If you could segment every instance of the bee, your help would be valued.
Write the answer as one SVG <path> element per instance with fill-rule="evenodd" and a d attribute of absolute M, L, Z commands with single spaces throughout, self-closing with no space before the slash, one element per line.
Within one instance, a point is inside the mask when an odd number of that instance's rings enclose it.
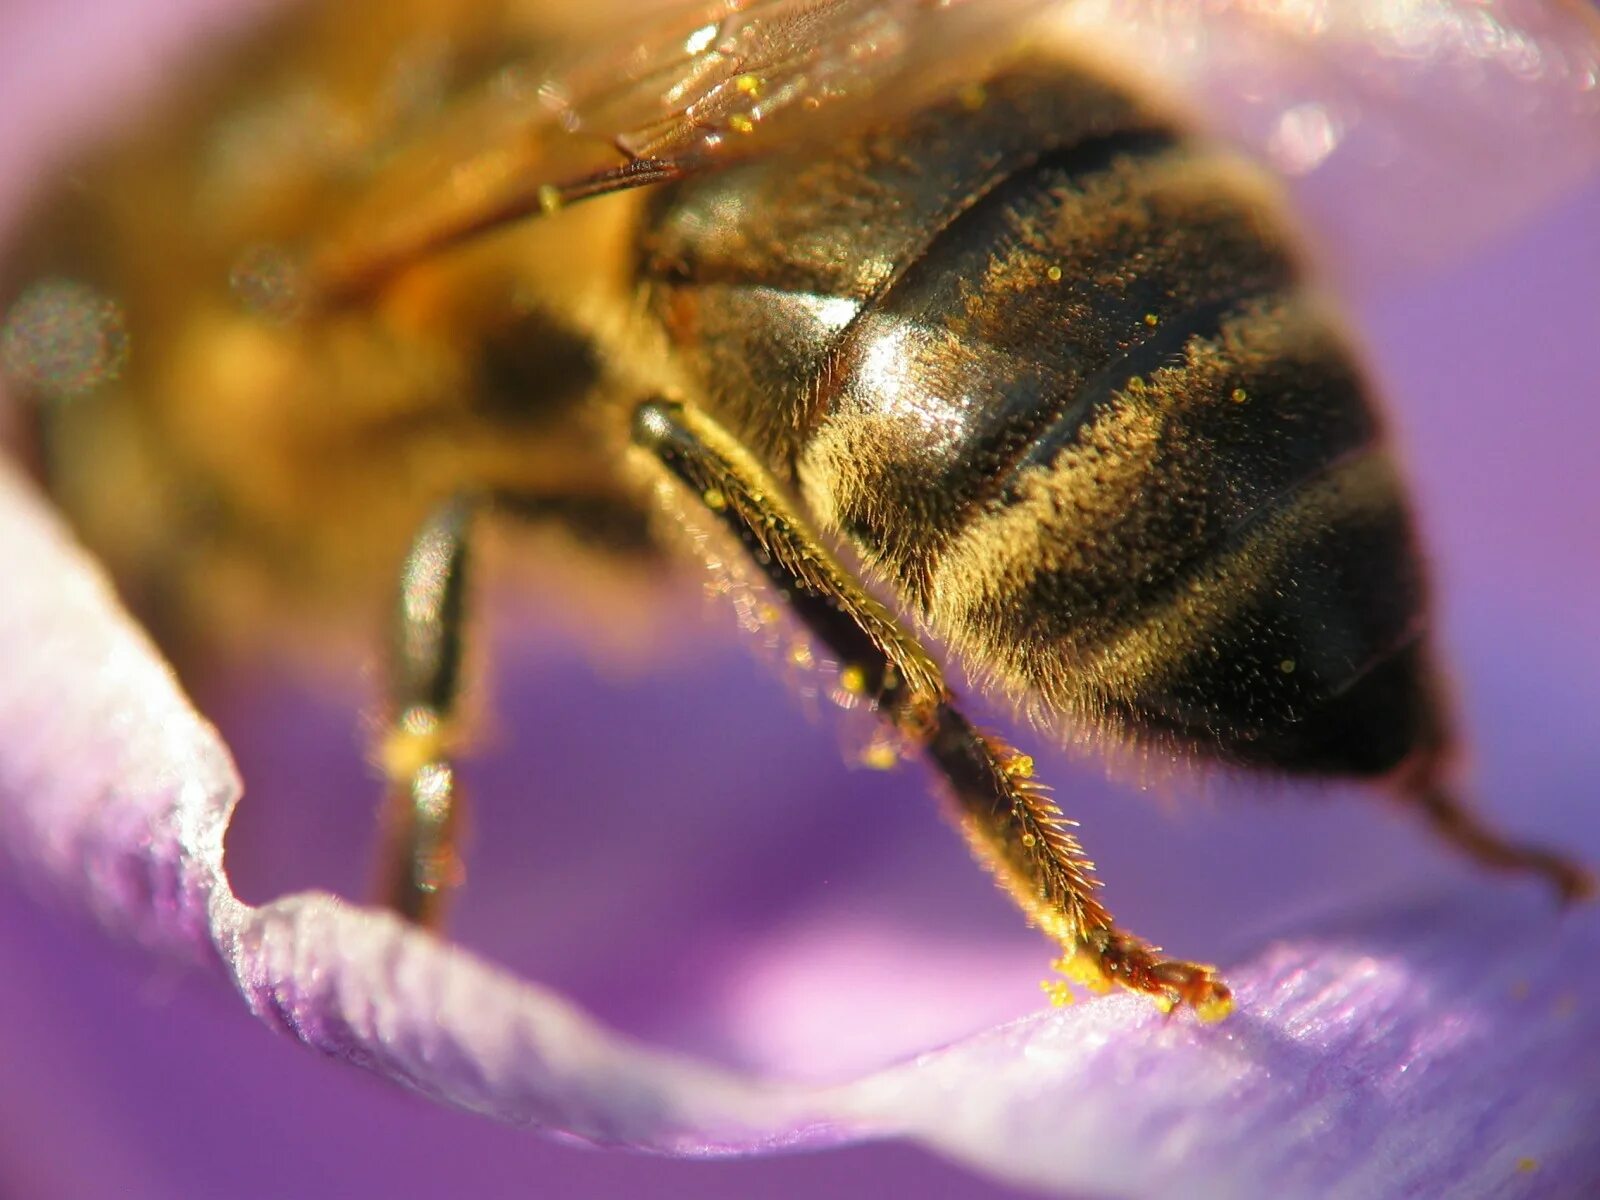
<path fill-rule="evenodd" d="M 642 35 L 605 6 L 399 0 L 382 6 L 302 4 L 113 140 L 46 203 L 12 258 L 0 352 L 11 384 L 37 402 L 41 467 L 55 495 L 131 591 L 190 626 L 246 625 L 285 606 L 366 613 L 395 598 L 389 718 L 377 756 L 390 783 L 387 902 L 410 919 L 434 923 L 460 870 L 455 844 L 470 552 L 485 523 L 535 525 L 645 580 L 701 554 L 737 563 L 808 636 L 845 696 L 872 710 L 896 748 L 928 759 L 975 854 L 1062 952 L 1065 974 L 1220 1018 L 1232 997 L 1212 966 L 1170 958 L 1113 919 L 1085 853 L 1023 753 L 966 718 L 933 645 L 1051 729 L 1094 739 L 1109 749 L 1286 776 L 1371 780 L 1484 865 L 1541 875 L 1568 901 L 1591 890 L 1587 872 L 1561 854 L 1511 842 L 1477 819 L 1458 796 L 1455 721 L 1439 681 L 1425 573 L 1404 482 L 1342 321 L 1308 279 L 1278 187 L 1260 168 L 1195 136 L 1168 100 L 1072 26 L 1084 6 L 1058 0 L 678 0 L 650 8 Z"/>

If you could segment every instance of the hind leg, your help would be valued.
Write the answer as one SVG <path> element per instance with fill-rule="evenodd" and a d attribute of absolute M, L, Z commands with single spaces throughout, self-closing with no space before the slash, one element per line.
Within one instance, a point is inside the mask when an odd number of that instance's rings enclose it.
<path fill-rule="evenodd" d="M 1119 927 L 1098 896 L 1099 885 L 1067 819 L 1032 776 L 1032 761 L 998 738 L 976 729 L 959 709 L 936 663 L 913 635 L 828 552 L 758 464 L 712 419 L 686 406 L 657 401 L 639 406 L 633 426 L 634 443 L 651 454 L 739 541 L 793 614 L 841 665 L 840 686 L 869 702 L 902 740 L 921 751 L 942 778 L 969 846 L 1035 924 L 1062 946 L 1062 971 L 1093 988 L 1118 984 L 1169 1005 L 1186 1004 L 1204 1019 L 1220 1019 L 1231 1007 L 1231 994 L 1210 966 L 1164 957 L 1157 948 Z"/>
<path fill-rule="evenodd" d="M 1586 868 L 1570 857 L 1542 847 L 1511 840 L 1488 823 L 1466 803 L 1452 785 L 1446 764 L 1437 757 L 1428 757 L 1403 772 L 1396 781 L 1395 794 L 1400 803 L 1415 808 L 1438 836 L 1480 865 L 1493 870 L 1531 874 L 1541 877 L 1554 889 L 1563 905 L 1588 899 L 1595 894 L 1595 878 Z"/>

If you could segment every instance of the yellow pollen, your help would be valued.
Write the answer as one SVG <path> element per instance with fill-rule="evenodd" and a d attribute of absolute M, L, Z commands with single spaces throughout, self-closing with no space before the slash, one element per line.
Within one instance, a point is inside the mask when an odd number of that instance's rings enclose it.
<path fill-rule="evenodd" d="M 1046 270 L 1046 276 L 1052 282 L 1059 282 L 1063 276 L 1062 270 L 1059 266 L 1051 265 Z"/>
<path fill-rule="evenodd" d="M 735 81 L 735 87 L 742 93 L 752 96 L 758 96 L 763 89 L 763 83 L 758 76 L 751 74 L 745 74 L 738 77 Z"/>
<path fill-rule="evenodd" d="M 1151 313 L 1146 313 L 1143 318 L 1144 324 L 1151 327 L 1156 327 L 1159 323 L 1159 318 L 1157 314 Z"/>
<path fill-rule="evenodd" d="M 1232 390 L 1230 398 L 1235 404 L 1242 404 L 1248 401 L 1249 395 L 1245 388 L 1239 387 Z"/>
<path fill-rule="evenodd" d="M 1047 995 L 1052 1006 L 1057 1007 L 1066 1007 L 1072 1005 L 1076 1000 L 1069 984 L 1062 980 L 1045 980 L 1040 982 L 1040 987 Z"/>
<path fill-rule="evenodd" d="M 560 190 L 554 185 L 547 184 L 540 187 L 537 192 L 537 201 L 541 214 L 550 215 L 560 210 L 564 206 Z"/>
<path fill-rule="evenodd" d="M 731 129 L 740 134 L 749 134 L 755 129 L 755 122 L 751 116 L 744 114 L 735 114 L 729 117 L 728 124 Z"/>
<path fill-rule="evenodd" d="M 727 505 L 726 497 L 722 491 L 716 488 L 710 488 L 703 493 L 702 498 L 707 507 L 715 511 L 723 511 Z"/>
<path fill-rule="evenodd" d="M 391 780 L 407 780 L 444 756 L 448 749 L 448 734 L 436 720 L 423 720 L 420 710 L 406 713 L 379 745 L 376 756 L 380 767 Z"/>
<path fill-rule="evenodd" d="M 1294 659 L 1290 658 L 1286 658 L 1279 663 L 1279 668 L 1282 673 L 1286 674 L 1292 674 L 1296 668 L 1296 663 Z"/>
<path fill-rule="evenodd" d="M 842 669 L 839 676 L 839 682 L 842 689 L 847 693 L 858 696 L 864 694 L 867 688 L 867 676 L 865 671 L 861 666 L 851 665 Z"/>
<path fill-rule="evenodd" d="M 899 756 L 894 746 L 888 742 L 879 740 L 870 743 L 863 752 L 861 760 L 864 765 L 873 770 L 891 770 L 899 764 Z"/>
<path fill-rule="evenodd" d="M 1070 980 L 1096 994 L 1105 994 L 1113 989 L 1113 980 L 1105 973 L 1095 952 L 1085 946 L 1083 949 L 1061 957 L 1052 963 L 1052 968 Z"/>

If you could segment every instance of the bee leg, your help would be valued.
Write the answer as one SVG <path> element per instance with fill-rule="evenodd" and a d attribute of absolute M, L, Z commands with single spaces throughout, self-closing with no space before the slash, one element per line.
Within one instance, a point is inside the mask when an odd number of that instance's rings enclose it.
<path fill-rule="evenodd" d="M 967 843 L 1034 923 L 1064 948 L 1061 971 L 1097 990 L 1116 984 L 1153 996 L 1166 1007 L 1186 1003 L 1204 1018 L 1219 1019 L 1231 1006 L 1231 994 L 1210 966 L 1162 958 L 1157 948 L 1120 929 L 1098 897 L 1099 884 L 1067 820 L 1032 776 L 1032 761 L 1000 739 L 975 729 L 957 707 L 938 665 L 920 643 L 824 548 L 766 473 L 734 438 L 701 413 L 678 404 L 651 401 L 635 410 L 633 440 L 683 483 L 740 542 L 795 615 L 842 666 L 841 686 L 866 698 L 895 732 L 931 760 L 945 782 Z"/>
<path fill-rule="evenodd" d="M 437 924 L 445 896 L 462 874 L 456 847 L 460 808 L 450 744 L 461 691 L 468 541 L 473 504 L 457 498 L 441 506 L 417 531 L 400 577 L 391 671 L 391 718 L 378 756 L 389 786 L 383 854 L 382 900 L 406 919 L 425 925 Z"/>
<path fill-rule="evenodd" d="M 1499 871 L 1532 873 L 1541 876 L 1553 887 L 1563 906 L 1594 898 L 1597 884 L 1592 873 L 1572 858 L 1544 848 L 1510 840 L 1489 825 L 1451 787 L 1442 764 L 1430 756 L 1403 773 L 1398 779 L 1397 798 L 1403 803 L 1416 806 L 1435 834 L 1482 866 Z"/>

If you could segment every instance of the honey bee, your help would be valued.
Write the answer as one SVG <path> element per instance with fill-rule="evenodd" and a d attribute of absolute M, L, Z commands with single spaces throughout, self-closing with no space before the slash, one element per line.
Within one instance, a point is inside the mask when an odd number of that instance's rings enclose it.
<path fill-rule="evenodd" d="M 1590 891 L 1589 875 L 1561 854 L 1509 842 L 1473 816 L 1456 794 L 1454 720 L 1437 680 L 1426 581 L 1403 481 L 1341 321 L 1307 279 L 1278 187 L 1260 168 L 1193 135 L 1172 103 L 1073 30 L 1071 0 L 678 0 L 646 9 L 643 34 L 606 5 L 401 0 L 298 6 L 112 141 L 47 202 L 11 257 L 1 352 L 12 385 L 37 401 L 43 473 L 89 542 L 151 606 L 205 626 L 265 604 L 369 611 L 396 593 L 390 721 L 378 755 L 391 786 L 388 902 L 410 919 L 434 922 L 453 881 L 469 551 L 484 522 L 538 524 L 644 576 L 669 570 L 696 544 L 740 559 L 899 746 L 931 761 L 974 852 L 1061 950 L 1064 973 L 1221 1017 L 1232 999 L 1212 966 L 1172 959 L 1115 923 L 1080 845 L 1022 753 L 967 720 L 930 645 L 933 641 L 1044 724 L 1129 750 L 1278 775 L 1373 780 L 1484 865 L 1543 875 L 1569 901 Z"/>

